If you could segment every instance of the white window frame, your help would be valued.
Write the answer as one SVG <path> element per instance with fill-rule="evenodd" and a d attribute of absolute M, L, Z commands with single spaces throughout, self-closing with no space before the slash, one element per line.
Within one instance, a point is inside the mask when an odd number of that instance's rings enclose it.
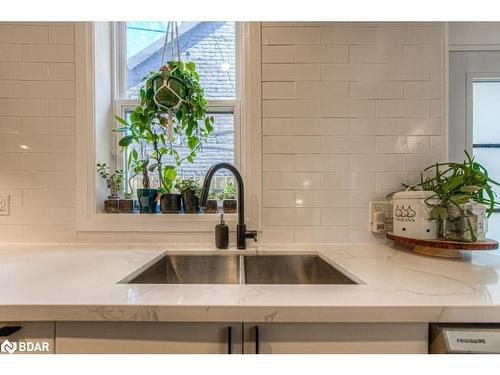
<path fill-rule="evenodd" d="M 207 99 L 207 105 L 208 113 L 232 113 L 234 117 L 234 165 L 240 169 L 241 149 L 240 139 L 241 135 L 241 118 L 240 114 L 241 102 L 241 85 L 242 81 L 240 77 L 242 71 L 241 66 L 241 50 L 243 31 L 241 22 L 235 22 L 235 38 L 236 86 L 235 99 Z M 127 109 L 134 109 L 139 103 L 139 99 L 130 99 L 126 98 L 127 94 L 126 69 L 126 22 L 114 22 L 113 33 L 114 49 L 113 53 L 115 61 L 114 64 L 114 77 L 115 113 L 123 118 Z M 117 162 L 116 169 L 123 169 L 126 164 L 126 156 L 119 145 L 119 135 L 115 139 L 115 146 L 114 155 Z"/>
<path fill-rule="evenodd" d="M 97 179 L 95 171 L 96 149 L 100 131 L 111 131 L 112 113 L 117 110 L 116 106 L 133 105 L 133 101 L 122 101 L 109 110 L 110 123 L 101 124 L 96 121 L 94 90 L 96 80 L 95 73 L 95 58 L 99 56 L 95 49 L 95 24 L 91 22 L 77 23 L 75 32 L 76 48 L 77 122 L 77 163 L 76 167 L 77 213 L 77 232 L 212 232 L 218 215 L 184 215 L 108 214 L 97 211 L 97 184 L 102 182 Z M 260 230 L 262 226 L 261 139 L 261 27 L 259 22 L 245 22 L 239 27 L 240 31 L 241 49 L 237 51 L 237 65 L 242 70 L 237 75 L 239 92 L 236 101 L 209 101 L 210 108 L 233 106 L 235 115 L 235 155 L 235 161 L 246 183 L 245 187 L 246 221 L 249 228 Z M 226 219 L 231 228 L 236 224 L 237 214 L 230 214 Z M 117 148 L 109 144 L 109 154 L 117 156 Z M 119 23 L 109 28 L 113 33 L 124 25 Z M 119 87 L 120 79 L 114 85 L 113 99 L 117 90 L 124 90 Z M 112 43 L 114 52 L 122 48 L 119 43 Z M 116 68 L 117 58 L 112 65 Z"/>

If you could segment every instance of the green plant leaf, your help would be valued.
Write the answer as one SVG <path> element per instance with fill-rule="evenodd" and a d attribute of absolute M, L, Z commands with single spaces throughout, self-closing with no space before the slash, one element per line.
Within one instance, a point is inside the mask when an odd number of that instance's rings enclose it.
<path fill-rule="evenodd" d="M 466 203 L 471 199 L 471 196 L 468 194 L 457 194 L 451 197 L 450 196 L 450 201 L 458 205 Z"/>
<path fill-rule="evenodd" d="M 134 137 L 131 135 L 127 135 L 120 139 L 119 144 L 122 147 L 126 147 L 130 145 L 133 140 Z"/>
<path fill-rule="evenodd" d="M 124 119 L 118 116 L 114 115 L 114 117 L 117 121 L 123 125 L 127 126 L 128 128 L 129 126 L 128 122 Z"/>
<path fill-rule="evenodd" d="M 480 187 L 482 186 L 468 185 L 466 186 L 464 186 L 460 187 L 460 191 L 467 193 L 475 193 L 484 188 Z"/>

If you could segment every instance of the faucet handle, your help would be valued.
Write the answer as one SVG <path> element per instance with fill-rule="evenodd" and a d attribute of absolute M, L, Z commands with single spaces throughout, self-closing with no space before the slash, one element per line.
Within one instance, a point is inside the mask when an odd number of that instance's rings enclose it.
<path fill-rule="evenodd" d="M 257 235 L 257 231 L 255 230 L 248 230 L 250 231 L 246 231 L 245 236 L 247 238 L 251 238 L 256 242 L 258 240 Z"/>

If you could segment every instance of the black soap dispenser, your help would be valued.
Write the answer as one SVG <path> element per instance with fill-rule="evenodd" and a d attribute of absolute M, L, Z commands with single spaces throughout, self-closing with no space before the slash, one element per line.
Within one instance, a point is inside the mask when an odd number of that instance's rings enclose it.
<path fill-rule="evenodd" d="M 220 217 L 220 223 L 216 225 L 215 230 L 215 243 L 217 248 L 222 249 L 226 249 L 228 248 L 229 240 L 229 232 L 228 227 L 225 223 L 223 218 L 223 214 L 221 214 Z"/>

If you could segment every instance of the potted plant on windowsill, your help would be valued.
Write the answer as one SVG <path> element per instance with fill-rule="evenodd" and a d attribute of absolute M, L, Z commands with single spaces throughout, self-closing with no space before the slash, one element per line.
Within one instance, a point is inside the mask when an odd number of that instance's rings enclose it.
<path fill-rule="evenodd" d="M 105 163 L 96 163 L 97 173 L 106 181 L 106 185 L 110 190 L 110 194 L 104 202 L 104 213 L 120 213 L 120 192 L 122 185 L 124 174 L 123 170 L 115 170 L 113 173 L 108 165 Z"/>
<path fill-rule="evenodd" d="M 184 213 L 199 213 L 199 200 L 201 193 L 201 187 L 198 181 L 193 178 L 187 178 L 179 181 L 176 186 L 181 193 L 182 197 L 183 207 Z"/>
<path fill-rule="evenodd" d="M 217 213 L 219 200 L 218 199 L 218 193 L 211 189 L 208 195 L 208 199 L 205 207 L 203 211 L 203 212 L 208 214 L 211 213 Z"/>
<path fill-rule="evenodd" d="M 235 199 L 235 195 L 236 191 L 235 186 L 233 182 L 228 182 L 225 186 L 222 192 L 219 194 L 218 198 L 223 201 L 223 209 L 224 213 L 236 213 L 237 211 L 237 200 Z"/>
<path fill-rule="evenodd" d="M 431 209 L 430 213 L 431 219 L 442 221 L 441 234 L 445 239 L 454 241 L 473 242 L 480 240 L 484 240 L 487 229 L 487 218 L 500 203 L 496 202 L 492 185 L 500 186 L 498 182 L 490 178 L 486 169 L 465 151 L 466 159 L 463 163 L 436 163 L 423 171 L 435 170 L 434 177 L 421 178 L 421 183 L 417 185 L 424 190 L 435 192 L 425 201 Z"/>
<path fill-rule="evenodd" d="M 157 173 L 159 184 L 158 188 L 161 194 L 160 206 L 169 210 L 161 212 L 172 212 L 179 198 L 173 191 L 173 182 L 177 175 L 176 168 L 186 161 L 192 164 L 203 141 L 213 130 L 214 120 L 212 116 L 206 116 L 207 105 L 194 63 L 190 62 L 186 64 L 180 61 L 170 61 L 157 72 L 151 72 L 144 79 L 144 83 L 139 92 L 140 104 L 130 113 L 130 122 L 119 117 L 115 117 L 123 126 L 114 131 L 125 133 L 119 143 L 123 148 L 132 145 L 139 145 L 141 156 L 134 147 L 131 151 L 129 159 L 134 166 L 134 173 L 143 173 L 143 185 L 149 184 L 148 172 Z M 181 91 L 177 92 L 171 90 L 170 83 L 175 76 L 175 82 L 183 82 L 173 88 L 183 87 Z M 187 145 L 187 153 L 182 154 L 179 150 L 182 145 Z M 164 92 L 172 94 L 167 96 Z"/>

